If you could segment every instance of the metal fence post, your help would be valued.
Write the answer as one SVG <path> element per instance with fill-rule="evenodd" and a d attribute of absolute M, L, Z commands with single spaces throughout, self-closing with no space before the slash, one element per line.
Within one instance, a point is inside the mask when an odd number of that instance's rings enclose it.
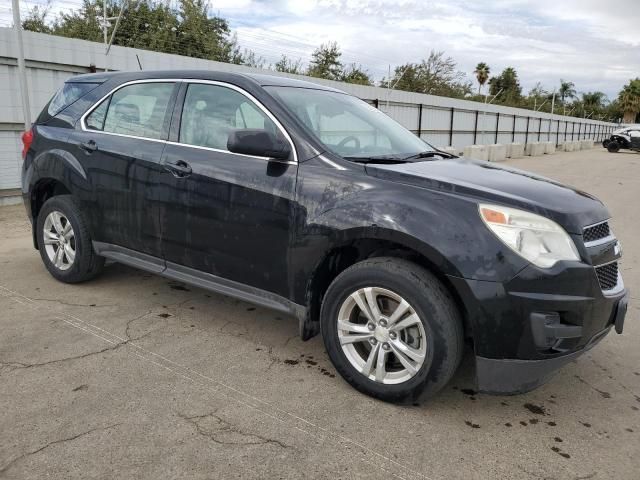
<path fill-rule="evenodd" d="M 373 101 L 374 107 L 377 109 L 379 109 L 379 102 L 378 98 L 375 98 Z"/>
<path fill-rule="evenodd" d="M 525 139 L 525 146 L 528 142 L 529 130 L 530 121 L 530 118 L 528 115 L 527 120 L 526 126 Z"/>
<path fill-rule="evenodd" d="M 499 129 L 500 115 L 500 114 L 499 111 L 496 115 L 496 121 L 495 140 L 495 144 L 498 144 Z"/>
<path fill-rule="evenodd" d="M 31 113 L 26 73 L 26 65 L 24 55 L 24 49 L 22 33 L 22 24 L 20 19 L 19 0 L 12 0 L 12 6 L 14 27 L 17 45 L 18 46 L 16 55 L 17 59 L 19 80 L 22 100 L 24 127 L 25 125 L 25 130 L 31 129 Z"/>
<path fill-rule="evenodd" d="M 515 143 L 516 126 L 517 118 L 517 117 L 514 113 L 513 117 L 512 134 L 512 143 Z"/>
<path fill-rule="evenodd" d="M 540 142 L 541 136 L 541 130 L 542 118 L 539 118 L 539 122 L 538 135 L 538 142 Z"/>
<path fill-rule="evenodd" d="M 454 119 L 455 111 L 455 107 L 451 107 L 450 119 L 449 140 L 449 146 L 453 146 Z"/>
<path fill-rule="evenodd" d="M 480 111 L 476 110 L 475 115 L 474 135 L 474 139 L 473 144 L 476 145 L 477 139 L 477 132 L 478 122 L 479 112 Z"/>

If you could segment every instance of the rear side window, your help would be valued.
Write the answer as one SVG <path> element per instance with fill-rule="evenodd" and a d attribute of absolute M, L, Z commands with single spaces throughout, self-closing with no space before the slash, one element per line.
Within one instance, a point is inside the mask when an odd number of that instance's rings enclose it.
<path fill-rule="evenodd" d="M 87 129 L 154 139 L 162 139 L 166 136 L 168 113 L 171 98 L 175 83 L 162 83 L 145 83 L 126 86 L 118 90 L 105 100 L 86 117 L 85 123 Z"/>
<path fill-rule="evenodd" d="M 47 113 L 52 117 L 56 115 L 99 85 L 98 83 L 72 82 L 67 82 L 53 97 L 50 102 L 47 109 Z"/>

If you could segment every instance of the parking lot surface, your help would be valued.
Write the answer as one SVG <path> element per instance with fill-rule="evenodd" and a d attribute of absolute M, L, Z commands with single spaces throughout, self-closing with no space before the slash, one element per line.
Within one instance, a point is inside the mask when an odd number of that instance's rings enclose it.
<path fill-rule="evenodd" d="M 66 285 L 55 281 L 46 271 L 33 245 L 23 206 L 0 208 L 0 479 L 71 478 L 202 479 L 243 478 L 550 479 L 640 479 L 640 347 L 640 223 L 640 154 L 610 154 L 600 149 L 508 161 L 509 165 L 536 172 L 595 194 L 607 204 L 613 216 L 612 226 L 623 246 L 622 274 L 632 296 L 623 336 L 612 333 L 595 348 L 560 371 L 549 383 L 528 394 L 506 397 L 477 394 L 473 389 L 473 363 L 469 353 L 454 379 L 436 399 L 419 405 L 399 406 L 383 403 L 359 394 L 335 374 L 318 336 L 307 343 L 299 340 L 296 319 L 113 263 L 100 278 L 86 284 Z"/>

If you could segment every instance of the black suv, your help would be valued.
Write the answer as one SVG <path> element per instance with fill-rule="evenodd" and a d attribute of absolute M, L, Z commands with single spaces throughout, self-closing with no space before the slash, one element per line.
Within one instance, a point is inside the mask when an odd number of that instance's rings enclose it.
<path fill-rule="evenodd" d="M 23 195 L 33 227 L 33 241 L 51 275 L 68 283 L 86 281 L 102 271 L 106 258 L 297 316 L 303 340 L 321 332 L 330 358 L 341 375 L 357 389 L 384 400 L 407 401 L 437 392 L 450 380 L 461 360 L 465 338 L 473 343 L 480 391 L 508 394 L 533 389 L 554 371 L 600 341 L 613 327 L 621 333 L 628 298 L 619 271 L 620 246 L 608 225 L 609 213 L 602 203 L 588 194 L 523 171 L 458 158 L 436 150 L 369 104 L 335 89 L 281 77 L 204 71 L 168 71 L 100 74 L 72 77 L 52 99 L 30 130 L 24 134 Z"/>

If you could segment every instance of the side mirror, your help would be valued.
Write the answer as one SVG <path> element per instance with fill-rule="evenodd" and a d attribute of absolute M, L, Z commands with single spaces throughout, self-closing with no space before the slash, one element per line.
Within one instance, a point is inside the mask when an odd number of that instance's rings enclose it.
<path fill-rule="evenodd" d="M 230 134 L 227 142 L 227 147 L 230 152 L 248 155 L 251 155 L 281 160 L 287 160 L 290 156 L 291 150 L 288 143 L 279 139 L 272 132 L 262 129 L 241 129 L 235 131 Z"/>

